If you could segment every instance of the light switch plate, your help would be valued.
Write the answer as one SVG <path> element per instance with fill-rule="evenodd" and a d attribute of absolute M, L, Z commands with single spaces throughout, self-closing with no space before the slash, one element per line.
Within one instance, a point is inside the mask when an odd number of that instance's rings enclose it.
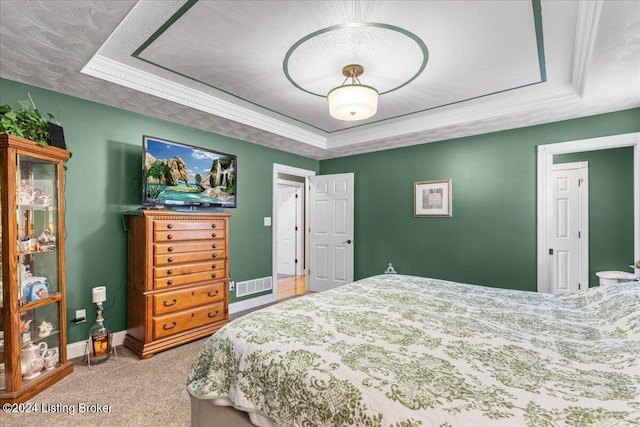
<path fill-rule="evenodd" d="M 264 226 L 271 226 L 271 217 L 264 217 Z"/>

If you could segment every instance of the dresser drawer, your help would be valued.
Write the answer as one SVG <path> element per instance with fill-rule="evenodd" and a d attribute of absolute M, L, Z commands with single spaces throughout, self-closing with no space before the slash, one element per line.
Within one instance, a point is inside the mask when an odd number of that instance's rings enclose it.
<path fill-rule="evenodd" d="M 157 294 L 153 296 L 153 311 L 154 315 L 161 315 L 175 312 L 187 309 L 223 301 L 225 293 L 224 292 L 227 282 L 219 282 L 214 284 L 210 285 L 196 287 L 185 290 L 168 291 L 161 294 Z"/>
<path fill-rule="evenodd" d="M 224 230 L 201 230 L 197 229 L 195 230 L 163 231 L 154 231 L 154 242 L 170 242 L 190 240 L 203 240 L 219 238 L 224 238 Z"/>
<path fill-rule="evenodd" d="M 154 255 L 173 254 L 187 252 L 193 252 L 215 250 L 220 250 L 224 251 L 226 246 L 224 239 L 215 239 L 217 240 L 204 241 L 180 242 L 180 244 L 168 243 L 158 243 L 154 245 Z"/>
<path fill-rule="evenodd" d="M 167 231 L 190 230 L 224 230 L 225 226 L 225 219 L 211 219 L 213 220 L 201 221 L 187 221 L 165 220 L 155 220 L 153 223 L 154 231 Z"/>
<path fill-rule="evenodd" d="M 226 253 L 224 250 L 211 250 L 206 252 L 205 251 L 188 253 L 166 254 L 154 256 L 154 266 L 163 266 L 202 261 L 213 261 L 224 262 Z"/>
<path fill-rule="evenodd" d="M 216 272 L 224 271 L 225 265 L 225 260 L 218 261 L 212 260 L 206 262 L 170 265 L 165 267 L 158 267 L 154 268 L 154 278 L 171 277 L 175 277 L 187 274 L 211 271 L 218 271 Z M 211 277 L 214 279 L 225 276 L 221 275 L 216 277 Z"/>
<path fill-rule="evenodd" d="M 187 285 L 196 284 L 204 282 L 208 282 L 228 278 L 224 264 L 222 268 L 215 270 L 181 275 L 173 277 L 172 276 L 159 278 L 154 279 L 154 289 L 164 289 Z"/>
<path fill-rule="evenodd" d="M 225 306 L 224 302 L 219 302 L 214 304 L 189 310 L 185 310 L 177 313 L 160 316 L 154 316 L 152 321 L 153 335 L 153 339 L 158 339 L 201 326 L 220 321 L 225 319 Z"/>

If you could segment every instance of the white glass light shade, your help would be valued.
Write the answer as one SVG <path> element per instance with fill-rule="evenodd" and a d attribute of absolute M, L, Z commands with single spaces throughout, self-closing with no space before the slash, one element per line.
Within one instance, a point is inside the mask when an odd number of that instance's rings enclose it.
<path fill-rule="evenodd" d="M 101 303 L 105 301 L 106 299 L 106 287 L 102 286 L 98 287 L 94 287 L 92 290 L 92 299 L 93 303 Z"/>
<path fill-rule="evenodd" d="M 329 104 L 329 108 L 331 116 L 339 120 L 350 121 L 362 120 L 373 116 L 377 113 L 378 91 L 372 87 L 358 84 L 346 84 L 335 88 L 330 91 L 327 96 Z"/>

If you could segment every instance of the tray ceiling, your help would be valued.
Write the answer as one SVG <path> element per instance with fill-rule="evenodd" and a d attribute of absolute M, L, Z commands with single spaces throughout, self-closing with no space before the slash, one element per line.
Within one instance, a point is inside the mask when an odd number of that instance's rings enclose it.
<path fill-rule="evenodd" d="M 630 108 L 640 106 L 640 10 L 636 2 L 620 1 L 313 1 L 76 1 L 1 2 L 0 76 L 306 156 L 321 159 L 417 144 Z M 377 114 L 368 120 L 341 122 L 329 116 L 326 93 L 343 82 L 342 67 L 355 62 L 364 66 L 361 82 L 381 92 Z"/>

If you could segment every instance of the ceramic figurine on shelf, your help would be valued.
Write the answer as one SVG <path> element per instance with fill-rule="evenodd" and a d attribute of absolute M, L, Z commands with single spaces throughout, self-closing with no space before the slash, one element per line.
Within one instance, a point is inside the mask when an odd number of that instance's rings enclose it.
<path fill-rule="evenodd" d="M 41 337 L 45 337 L 49 335 L 52 332 L 53 328 L 53 324 L 49 322 L 43 321 L 39 326 L 40 331 L 38 336 Z"/>
<path fill-rule="evenodd" d="M 36 199 L 36 203 L 41 206 L 47 206 L 51 205 L 52 200 L 52 196 L 45 194 L 40 194 Z"/>
<path fill-rule="evenodd" d="M 37 301 L 48 297 L 49 295 L 48 291 L 49 285 L 47 278 L 43 277 L 38 277 L 34 276 L 27 279 L 22 282 L 23 290 L 23 300 L 28 301 Z"/>
<path fill-rule="evenodd" d="M 22 205 L 28 205 L 34 201 L 34 191 L 32 186 L 28 184 L 25 180 L 22 180 L 19 189 L 19 203 Z"/>
<path fill-rule="evenodd" d="M 44 366 L 44 354 L 46 354 L 48 347 L 45 342 L 41 342 L 36 345 L 32 343 L 22 348 L 21 353 L 21 372 L 24 379 L 32 379 L 39 375 Z"/>
<path fill-rule="evenodd" d="M 45 229 L 40 235 L 37 240 L 39 243 L 44 244 L 51 243 L 55 243 L 56 239 L 55 235 L 49 230 Z"/>
<path fill-rule="evenodd" d="M 33 321 L 30 319 L 20 320 L 20 332 L 23 333 L 28 331 L 29 329 L 30 323 Z"/>

